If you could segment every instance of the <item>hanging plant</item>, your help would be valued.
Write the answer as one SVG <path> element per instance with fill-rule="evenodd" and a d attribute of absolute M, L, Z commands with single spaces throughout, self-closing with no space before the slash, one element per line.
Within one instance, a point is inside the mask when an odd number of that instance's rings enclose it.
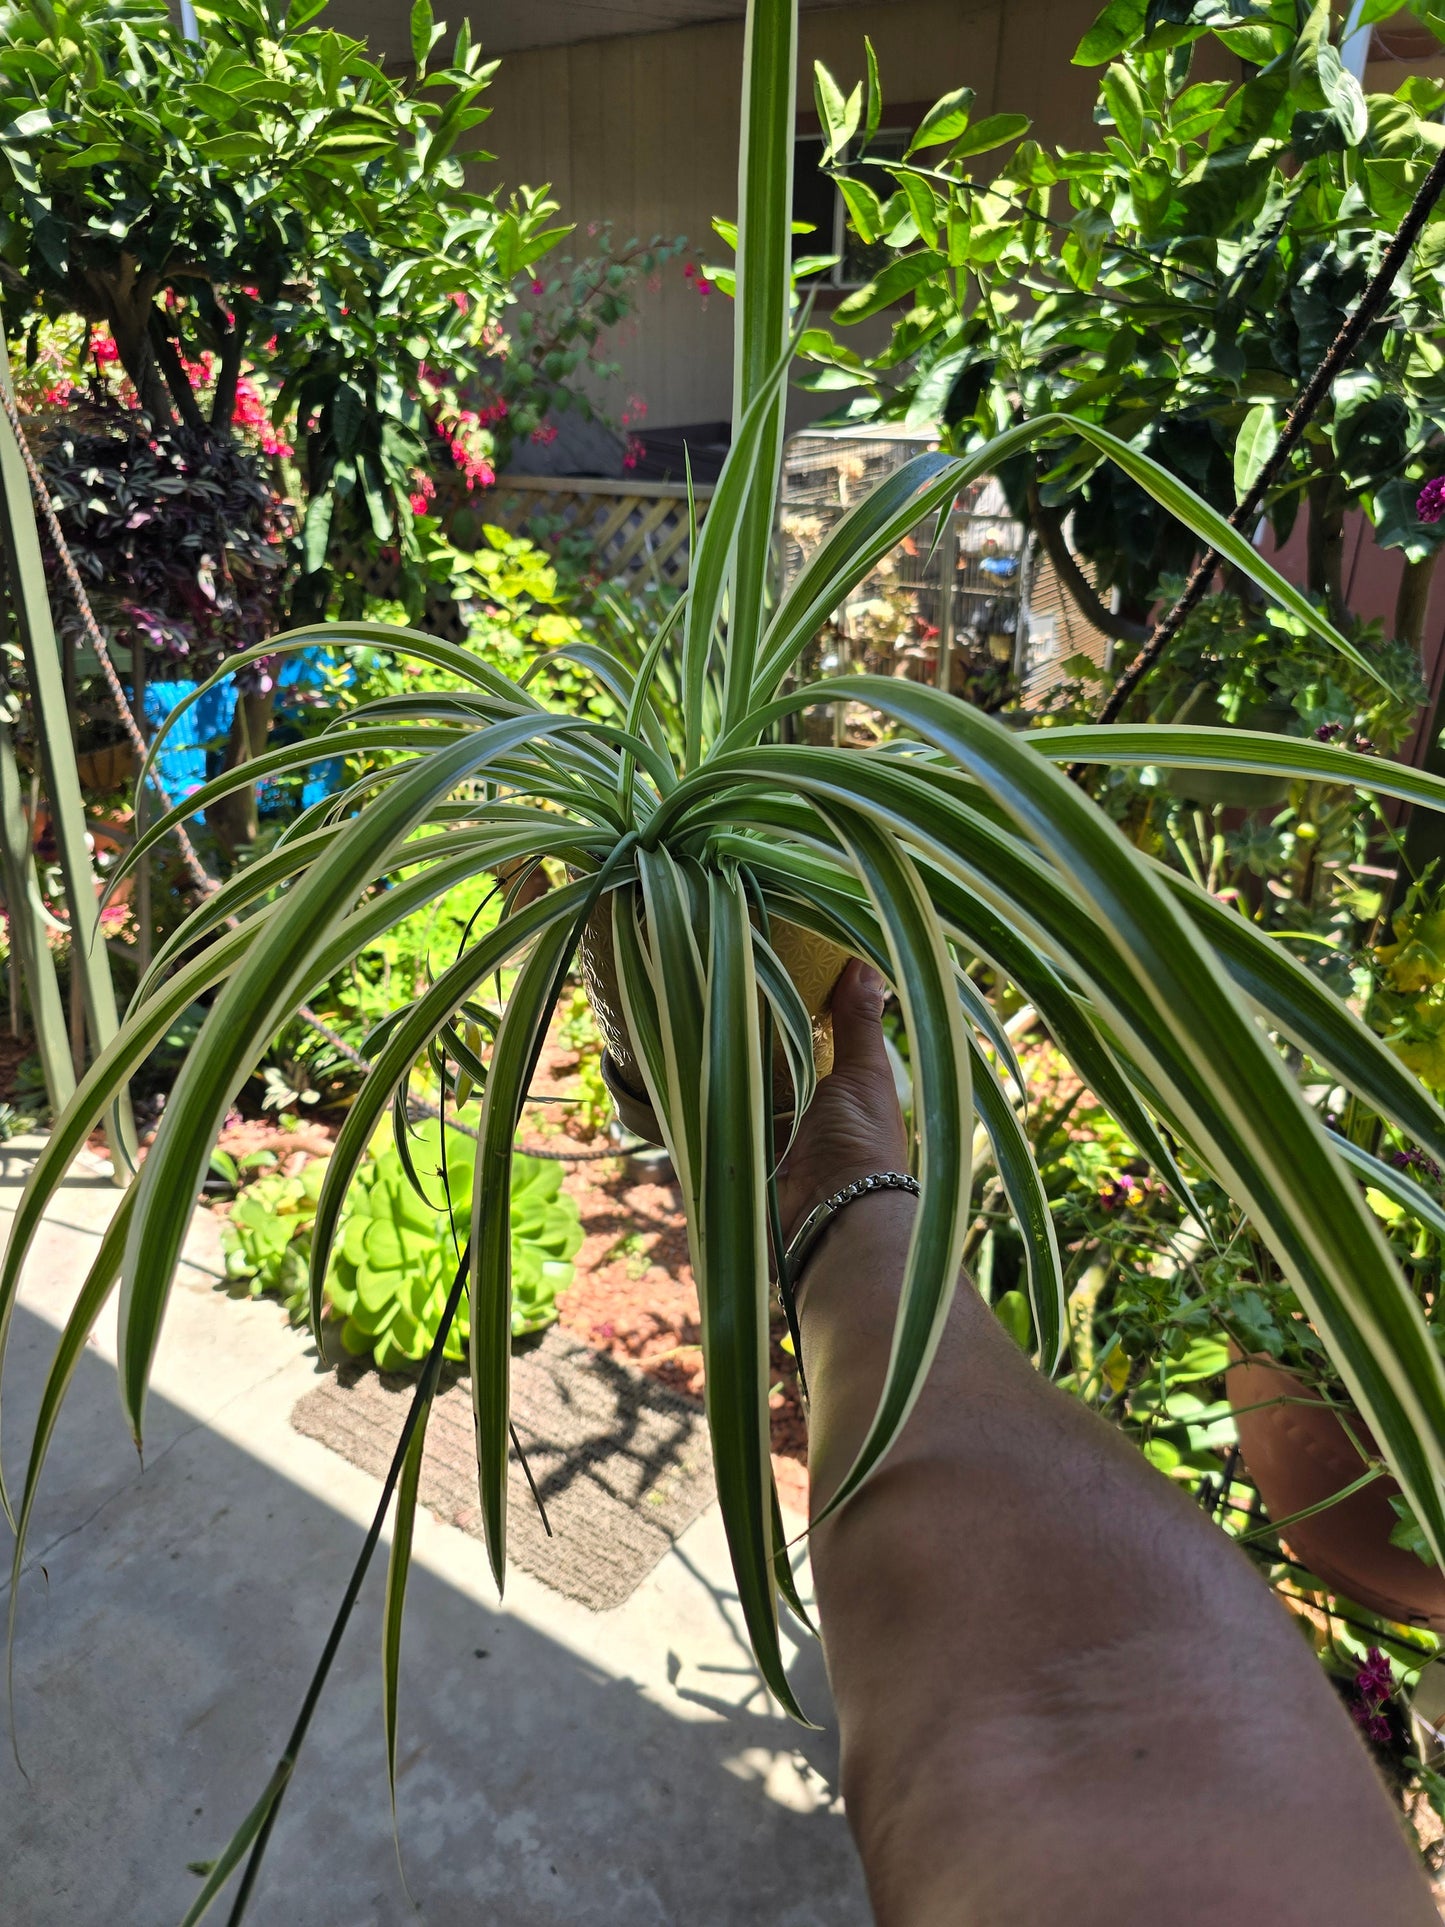
<path fill-rule="evenodd" d="M 797 1711 L 780 1654 L 776 1596 L 791 1587 L 768 1455 L 769 1224 L 775 1150 L 773 1038 L 786 1062 L 787 1110 L 805 1112 L 818 1076 L 813 1018 L 779 957 L 784 925 L 871 960 L 895 988 L 910 1044 L 920 1193 L 880 1406 L 827 1511 L 843 1506 L 883 1461 L 914 1405 L 959 1280 L 977 1122 L 1024 1240 L 1026 1286 L 1040 1369 L 1054 1369 L 1065 1341 L 1064 1288 L 1047 1198 L 1009 1091 L 1022 1078 L 1001 1025 L 966 970 L 979 958 L 1037 1010 L 1075 1071 L 1188 1208 L 1173 1141 L 1247 1213 L 1328 1349 L 1438 1557 L 1445 1549 L 1445 1370 L 1372 1213 L 1278 1046 L 1285 1039 L 1443 1162 L 1445 1116 L 1379 1041 L 1305 969 L 1226 906 L 1138 851 L 1057 765 L 1075 760 L 1205 767 L 1360 785 L 1428 807 L 1445 807 L 1445 782 L 1323 743 L 1207 726 L 1015 731 L 958 698 L 898 679 L 856 675 L 790 688 L 793 666 L 822 623 L 903 537 L 1022 452 L 1053 444 L 1109 462 L 1367 675 L 1371 665 L 1224 520 L 1136 447 L 1096 425 L 1053 413 L 1020 423 L 963 457 L 920 454 L 849 511 L 774 605 L 765 592 L 784 429 L 796 33 L 795 0 L 751 0 L 744 85 L 735 435 L 694 553 L 690 587 L 634 671 L 591 644 L 565 651 L 611 696 L 612 718 L 556 713 L 466 651 L 420 634 L 359 624 L 319 626 L 264 646 L 387 646 L 451 672 L 452 690 L 394 694 L 350 712 L 333 735 L 275 750 L 186 800 L 187 813 L 247 782 L 337 752 L 372 760 L 365 785 L 303 814 L 280 843 L 197 907 L 156 959 L 112 1044 L 57 1124 L 19 1204 L 0 1280 L 0 1316 L 12 1308 L 23 1258 L 72 1157 L 179 1010 L 214 990 L 213 1009 L 179 1075 L 150 1153 L 104 1239 L 60 1340 L 17 1506 L 17 1574 L 49 1434 L 87 1332 L 119 1282 L 119 1387 L 136 1438 L 178 1258 L 212 1143 L 240 1083 L 301 1000 L 396 922 L 480 871 L 553 857 L 567 878 L 479 936 L 370 1039 L 371 1068 L 342 1127 L 317 1204 L 309 1290 L 316 1323 L 345 1200 L 374 1131 L 425 1054 L 483 1092 L 467 1239 L 361 1564 L 399 1483 L 384 1685 L 393 1764 L 399 1615 L 422 1442 L 446 1337 L 465 1297 L 482 1519 L 499 1586 L 506 1567 L 513 1138 L 550 1018 L 585 931 L 609 938 L 632 1060 L 678 1174 L 698 1288 L 717 1491 L 743 1612 L 767 1685 Z M 315 1701 L 314 1689 L 264 1795 L 219 1859 L 187 1919 L 199 1919 L 248 1849 L 245 1899 Z M 844 702 L 877 710 L 897 736 L 871 749 L 780 743 L 777 725 L 806 706 Z M 653 678 L 677 631 L 683 739 L 674 745 L 653 705 Z M 137 843 L 136 856 L 171 832 L 164 820 Z"/>

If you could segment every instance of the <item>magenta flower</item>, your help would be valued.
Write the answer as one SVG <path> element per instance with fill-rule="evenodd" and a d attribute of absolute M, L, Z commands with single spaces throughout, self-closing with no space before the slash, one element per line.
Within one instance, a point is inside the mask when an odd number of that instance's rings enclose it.
<path fill-rule="evenodd" d="M 1445 517 L 1445 477 L 1435 477 L 1425 483 L 1418 496 L 1416 505 L 1418 518 L 1424 522 L 1433 524 Z"/>
<path fill-rule="evenodd" d="M 1356 1688 L 1362 1697 L 1369 1696 L 1379 1700 L 1389 1700 L 1394 1694 L 1394 1678 L 1390 1660 L 1378 1649 L 1373 1647 L 1368 1650 L 1365 1664 L 1356 1675 Z"/>
<path fill-rule="evenodd" d="M 1394 1696 L 1395 1684 L 1390 1661 L 1380 1650 L 1372 1647 L 1368 1650 L 1365 1664 L 1355 1675 L 1354 1696 L 1350 1702 L 1350 1713 L 1370 1740 L 1381 1745 L 1388 1745 L 1393 1735 L 1386 1711 Z"/>

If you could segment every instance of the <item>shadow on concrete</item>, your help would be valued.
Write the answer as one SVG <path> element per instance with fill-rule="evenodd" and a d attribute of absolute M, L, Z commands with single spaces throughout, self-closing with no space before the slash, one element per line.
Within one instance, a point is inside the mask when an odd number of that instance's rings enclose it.
<path fill-rule="evenodd" d="M 724 1595 L 708 1588 L 733 1645 L 709 1647 L 706 1666 L 675 1654 L 669 1667 L 679 1698 L 702 1716 L 686 1718 L 513 1616 L 415 1566 L 406 1610 L 398 1795 L 401 1838 L 416 1914 L 399 1881 L 389 1822 L 380 1707 L 380 1559 L 351 1627 L 290 1792 L 248 1920 L 258 1927 L 384 1927 L 418 1918 L 441 1927 L 649 1927 L 649 1923 L 861 1927 L 869 1919 L 844 1820 L 798 1796 L 834 1771 L 830 1735 L 805 1734 L 771 1711 L 759 1687 L 740 1709 L 735 1673 L 753 1676 Z M 151 1398 L 146 1471 L 141 1476 L 118 1413 L 113 1369 L 96 1356 L 82 1361 L 46 1473 L 20 1605 L 15 1669 L 17 1730 L 28 1781 L 0 1756 L 0 1916 L 13 1927 L 168 1927 L 199 1890 L 191 1864 L 211 1859 L 259 1792 L 288 1729 L 362 1536 L 360 1528 L 161 1398 Z M 5 1428 L 12 1474 L 20 1465 L 53 1327 L 17 1311 Z M 798 1687 L 806 1705 L 827 1706 L 817 1648 L 800 1653 Z M 598 1651 L 606 1649 L 607 1618 L 596 1620 Z"/>

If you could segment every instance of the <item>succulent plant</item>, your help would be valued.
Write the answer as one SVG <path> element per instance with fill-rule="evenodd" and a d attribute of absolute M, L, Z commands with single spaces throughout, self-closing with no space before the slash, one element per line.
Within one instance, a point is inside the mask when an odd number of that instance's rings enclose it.
<path fill-rule="evenodd" d="M 470 1144 L 451 1131 L 447 1189 L 435 1178 L 440 1125 L 430 1121 L 411 1134 L 410 1159 L 424 1189 L 417 1190 L 397 1149 L 387 1148 L 358 1171 L 326 1281 L 326 1310 L 341 1322 L 340 1342 L 352 1355 L 372 1354 L 379 1369 L 395 1370 L 424 1361 L 437 1334 L 458 1252 L 451 1226 L 466 1216 L 471 1182 Z M 304 1320 L 308 1308 L 312 1235 L 327 1162 L 317 1158 L 295 1176 L 268 1174 L 245 1188 L 220 1228 L 228 1277 L 257 1294 L 278 1294 L 295 1321 Z M 511 1193 L 513 1299 L 511 1325 L 513 1338 L 541 1331 L 557 1319 L 556 1298 L 570 1284 L 583 1233 L 576 1204 L 562 1189 L 562 1168 L 557 1162 L 519 1153 L 513 1159 Z M 445 1357 L 462 1361 L 469 1327 L 463 1306 L 444 1339 Z"/>
<path fill-rule="evenodd" d="M 347 1212 L 325 1284 L 328 1307 L 342 1320 L 341 1343 L 352 1354 L 372 1353 L 379 1368 L 390 1371 L 425 1360 L 438 1333 L 461 1246 L 451 1227 L 466 1220 L 471 1200 L 471 1145 L 449 1157 L 450 1211 L 439 1183 L 426 1186 L 431 1199 L 416 1190 L 396 1149 L 389 1149 L 361 1170 L 348 1196 Z M 557 1319 L 556 1298 L 570 1284 L 583 1231 L 575 1202 L 561 1189 L 562 1169 L 557 1162 L 514 1153 L 510 1196 L 512 1297 L 509 1327 L 513 1338 L 541 1331 Z M 446 1358 L 464 1360 L 469 1332 L 467 1308 L 462 1304 L 442 1343 Z M 434 1164 L 439 1127 L 433 1123 L 419 1134 L 426 1142 L 411 1149 L 415 1167 L 424 1175 Z"/>

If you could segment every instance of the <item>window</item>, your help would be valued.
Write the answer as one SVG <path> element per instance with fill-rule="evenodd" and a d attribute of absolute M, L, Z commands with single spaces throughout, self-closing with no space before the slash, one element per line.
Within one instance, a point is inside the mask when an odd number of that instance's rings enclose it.
<path fill-rule="evenodd" d="M 821 164 L 825 143 L 821 134 L 806 134 L 796 138 L 792 219 L 809 224 L 813 232 L 793 235 L 792 258 L 834 254 L 840 257 L 833 267 L 810 279 L 807 285 L 851 289 L 866 285 L 885 265 L 891 253 L 884 244 L 866 245 L 849 229 L 841 195 Z M 910 138 L 907 130 L 880 130 L 869 143 L 868 157 L 857 169 L 884 202 L 897 189 L 897 183 L 882 164 L 902 159 Z"/>

